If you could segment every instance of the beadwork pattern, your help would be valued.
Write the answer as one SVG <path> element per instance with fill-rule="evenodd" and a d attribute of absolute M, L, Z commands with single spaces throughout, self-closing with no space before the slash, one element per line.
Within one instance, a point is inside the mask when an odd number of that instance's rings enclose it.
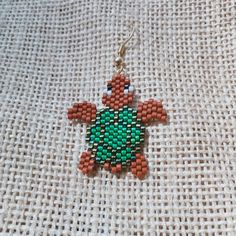
<path fill-rule="evenodd" d="M 161 103 L 152 99 L 144 102 L 139 102 L 137 110 L 128 106 L 133 102 L 133 88 L 130 84 L 130 81 L 123 75 L 114 75 L 111 81 L 108 80 L 107 89 L 104 91 L 102 101 L 106 108 L 97 111 L 96 105 L 87 102 L 77 103 L 73 105 L 73 107 L 68 110 L 68 118 L 71 120 L 75 119 L 87 123 L 91 123 L 91 126 L 87 128 L 87 135 L 86 140 L 89 144 L 89 148 L 87 152 L 82 153 L 78 167 L 84 174 L 89 174 L 93 172 L 98 164 L 115 174 L 120 172 L 128 167 L 135 176 L 141 179 L 148 173 L 148 166 L 145 157 L 141 154 L 142 152 L 144 142 L 145 126 L 146 125 L 153 121 L 158 121 L 165 122 L 167 119 L 167 115 Z"/>

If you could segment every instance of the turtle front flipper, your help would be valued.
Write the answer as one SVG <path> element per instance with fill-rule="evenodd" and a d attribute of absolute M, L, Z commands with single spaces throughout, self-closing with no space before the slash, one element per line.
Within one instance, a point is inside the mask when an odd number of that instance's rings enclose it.
<path fill-rule="evenodd" d="M 136 154 L 136 158 L 133 162 L 132 160 L 131 167 L 131 172 L 132 172 L 134 176 L 138 177 L 139 179 L 143 179 L 147 173 L 148 171 L 148 165 L 147 161 L 144 156 L 138 153 Z"/>
<path fill-rule="evenodd" d="M 88 152 L 83 152 L 81 155 L 80 160 L 78 164 L 78 169 L 82 171 L 82 173 L 88 175 L 93 173 L 96 169 L 96 163 L 94 159 L 93 157 L 92 159 L 92 155 L 90 151 L 86 151 Z"/>

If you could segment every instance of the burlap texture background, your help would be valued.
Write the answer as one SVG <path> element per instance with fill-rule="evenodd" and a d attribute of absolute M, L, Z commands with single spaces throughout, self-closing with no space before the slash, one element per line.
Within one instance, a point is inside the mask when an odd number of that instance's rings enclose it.
<path fill-rule="evenodd" d="M 0 191 L 0 232 L 4 235 L 178 235 L 236 235 L 236 100 L 236 62 L 236 13 L 234 0 L 136 0 L 115 1 L 109 0 L 88 0 L 12 1 L 2 0 L 0 4 Z M 75 169 L 81 152 L 86 149 L 85 137 L 86 125 L 72 126 L 66 118 L 67 108 L 76 101 L 88 100 L 102 108 L 101 96 L 106 82 L 113 74 L 112 62 L 119 44 L 130 32 L 129 25 L 135 22 L 136 32 L 126 56 L 127 74 L 136 89 L 137 99 L 144 101 L 149 98 L 162 99 L 169 115 L 170 122 L 166 125 L 148 127 L 149 137 L 144 152 L 149 161 L 150 173 L 144 181 L 136 180 L 131 173 L 118 178 L 103 170 L 99 171 L 94 178 L 85 177 Z"/>

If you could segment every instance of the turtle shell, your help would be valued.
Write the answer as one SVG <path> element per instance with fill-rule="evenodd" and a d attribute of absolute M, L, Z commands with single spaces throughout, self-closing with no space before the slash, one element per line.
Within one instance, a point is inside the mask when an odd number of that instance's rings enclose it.
<path fill-rule="evenodd" d="M 132 108 L 126 106 L 118 110 L 114 110 L 110 108 L 106 108 L 97 112 L 96 119 L 88 129 L 87 132 L 87 141 L 89 141 L 90 150 L 92 151 L 92 154 L 95 158 L 97 163 L 102 164 L 108 161 L 111 165 L 115 165 L 119 163 L 123 166 L 131 165 L 130 164 L 131 161 L 136 159 L 135 154 L 140 152 L 143 145 L 144 139 L 145 126 L 141 122 L 141 120 L 137 118 L 137 111 Z"/>

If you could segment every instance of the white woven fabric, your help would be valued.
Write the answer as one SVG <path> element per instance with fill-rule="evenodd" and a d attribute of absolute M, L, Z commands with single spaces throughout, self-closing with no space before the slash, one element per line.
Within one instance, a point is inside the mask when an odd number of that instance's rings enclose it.
<path fill-rule="evenodd" d="M 121 1 L 101 0 L 91 1 L 87 0 L 13 1 L 2 0 L 0 4 L 0 188 L 0 232 L 4 235 L 175 235 L 236 235 L 236 95 L 235 91 L 236 85 L 236 33 L 235 0 L 192 0 L 188 1 L 164 0 L 129 0 Z M 120 42 L 128 36 L 130 31 L 128 26 L 134 22 L 137 29 L 126 56 L 127 74 L 135 87 L 137 98 L 143 101 L 149 98 L 162 99 L 170 120 L 168 124 L 148 127 L 148 143 L 143 151 L 149 162 L 149 174 L 145 180 L 141 181 L 133 177 L 130 171 L 119 178 L 101 169 L 96 176 L 89 178 L 76 171 L 76 165 L 82 151 L 86 150 L 85 136 L 86 126 L 79 124 L 75 127 L 69 123 L 66 116 L 67 108 L 76 101 L 90 101 L 102 108 L 102 92 L 113 73 L 112 62 Z"/>

